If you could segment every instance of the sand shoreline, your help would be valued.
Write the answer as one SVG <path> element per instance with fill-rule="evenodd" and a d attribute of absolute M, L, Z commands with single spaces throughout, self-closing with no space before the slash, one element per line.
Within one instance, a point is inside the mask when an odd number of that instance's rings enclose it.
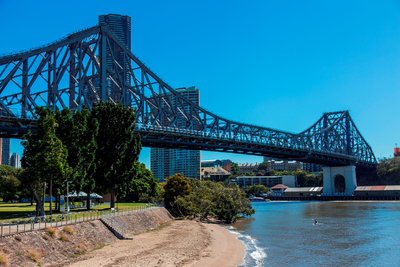
<path fill-rule="evenodd" d="M 243 264 L 246 246 L 237 238 L 237 236 L 226 229 L 216 224 L 203 223 L 192 220 L 175 220 L 161 226 L 162 229 L 155 230 L 135 236 L 133 240 L 119 240 L 98 250 L 90 252 L 83 256 L 77 258 L 69 266 L 148 266 L 191 266 L 195 267 L 206 266 L 237 266 Z"/>

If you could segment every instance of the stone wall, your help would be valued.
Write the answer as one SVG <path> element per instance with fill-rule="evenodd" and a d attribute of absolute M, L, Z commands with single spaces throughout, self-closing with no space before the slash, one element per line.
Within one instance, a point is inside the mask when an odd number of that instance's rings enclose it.
<path fill-rule="evenodd" d="M 66 226 L 71 229 L 69 229 L 64 226 L 55 228 L 24 233 L 0 238 L 0 262 L 0 266 L 62 266 L 65 263 L 69 262 L 78 256 L 82 257 L 86 252 L 115 242 L 118 238 L 99 220 L 93 221 L 80 223 Z M 118 219 L 127 225 L 132 234 L 138 234 L 155 228 L 164 223 L 173 219 L 170 213 L 164 208 L 156 208 L 158 209 L 149 210 L 131 214 L 118 216 Z M 6 265 L 1 263 L 2 258 L 6 260 Z M 51 230 L 55 231 L 54 236 L 51 236 Z"/>

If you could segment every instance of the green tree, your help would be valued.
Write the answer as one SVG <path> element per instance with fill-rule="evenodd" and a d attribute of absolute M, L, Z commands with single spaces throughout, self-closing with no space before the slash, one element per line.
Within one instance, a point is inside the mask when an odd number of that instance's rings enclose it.
<path fill-rule="evenodd" d="M 193 190 L 191 194 L 184 195 L 176 197 L 175 202 L 177 210 L 181 216 L 193 215 L 194 216 L 199 215 L 201 219 L 207 219 L 208 216 L 216 216 L 216 204 L 213 200 L 217 183 L 208 180 L 197 183 L 191 179 L 190 182 L 192 185 Z"/>
<path fill-rule="evenodd" d="M 0 165 L 0 198 L 3 198 L 3 201 L 8 202 L 6 201 L 17 199 L 20 197 L 19 186 L 20 186 L 20 182 L 18 178 L 20 171 L 17 169 L 11 166 L 5 165 Z"/>
<path fill-rule="evenodd" d="M 172 210 L 174 206 L 173 204 L 176 199 L 181 196 L 189 195 L 192 191 L 192 185 L 191 187 L 189 178 L 185 177 L 184 177 L 182 173 L 178 173 L 166 179 L 166 182 L 163 188 L 164 192 L 164 199 L 166 208 Z"/>
<path fill-rule="evenodd" d="M 234 176 L 236 174 L 239 173 L 240 169 L 237 163 L 231 162 L 231 171 Z"/>
<path fill-rule="evenodd" d="M 268 188 L 263 185 L 254 185 L 250 186 L 247 186 L 243 187 L 244 192 L 246 193 L 246 197 L 249 197 L 251 195 L 257 196 L 261 196 L 262 194 L 267 193 L 269 192 L 269 188 Z"/>
<path fill-rule="evenodd" d="M 319 174 L 317 175 L 310 173 L 307 175 L 307 179 L 308 179 L 307 185 L 311 187 L 322 187 L 323 185 L 323 172 L 319 172 Z"/>
<path fill-rule="evenodd" d="M 53 181 L 56 181 L 57 184 L 61 184 L 65 182 L 69 176 L 72 170 L 69 166 L 67 162 L 68 151 L 62 143 L 57 137 L 55 133 L 57 125 L 53 111 L 49 108 L 43 107 L 36 107 L 35 113 L 39 116 L 37 133 L 35 134 L 29 132 L 22 143 L 24 150 L 22 160 L 22 164 L 24 168 L 28 169 L 31 174 L 31 178 L 38 180 L 43 184 L 43 200 L 45 197 L 46 182 L 49 181 L 50 210 L 50 214 L 52 214 L 52 201 Z"/>
<path fill-rule="evenodd" d="M 265 160 L 265 162 L 259 164 L 257 168 L 258 171 L 264 171 L 268 170 L 268 164 Z"/>
<path fill-rule="evenodd" d="M 303 170 L 297 170 L 294 174 L 297 178 L 297 180 L 298 186 L 302 187 L 306 187 L 308 184 L 309 177 L 307 172 Z"/>
<path fill-rule="evenodd" d="M 220 187 L 216 190 L 214 202 L 217 203 L 216 211 L 216 215 L 219 220 L 222 220 L 227 223 L 232 223 L 238 218 L 242 216 L 250 216 L 256 212 L 252 207 L 250 201 L 245 197 L 245 193 L 241 190 L 240 190 L 238 186 L 234 184 L 231 184 L 227 187 Z"/>
<path fill-rule="evenodd" d="M 83 106 L 82 110 L 77 110 L 73 115 L 67 107 L 60 111 L 57 109 L 55 113 L 56 120 L 59 126 L 56 129 L 56 135 L 68 149 L 68 156 L 67 160 L 69 165 L 73 170 L 70 178 L 73 182 L 72 185 L 72 189 L 78 192 L 82 190 L 87 193 L 87 209 L 90 209 L 90 194 L 95 187 L 96 182 L 93 175 L 96 171 L 95 154 L 97 147 L 96 138 L 98 133 L 99 125 L 96 119 L 92 118 L 90 113 L 86 106 Z M 66 187 L 63 183 L 62 188 Z"/>
<path fill-rule="evenodd" d="M 121 185 L 121 190 L 120 197 L 123 197 L 130 193 L 134 193 L 138 197 L 143 197 L 141 198 L 147 197 L 147 201 L 151 197 L 157 196 L 159 193 L 159 187 L 157 178 L 154 177 L 152 172 L 145 167 L 145 164 L 139 162 L 135 162 L 135 167 L 133 173 L 132 172 L 133 177 Z"/>
<path fill-rule="evenodd" d="M 91 116 L 99 122 L 99 131 L 96 139 L 97 147 L 95 158 L 97 168 L 93 173 L 93 177 L 97 177 L 96 183 L 96 187 L 103 192 L 111 192 L 111 208 L 115 208 L 115 186 L 128 184 L 134 179 L 135 163 L 138 159 L 141 149 L 140 136 L 134 136 L 135 120 L 135 115 L 133 109 L 120 104 L 114 104 L 111 102 L 102 102 L 93 104 Z"/>
<path fill-rule="evenodd" d="M 239 189 L 236 185 L 232 184 L 225 186 L 222 182 L 217 183 L 212 181 L 202 181 L 191 179 L 190 183 L 193 189 L 192 193 L 178 196 L 176 197 L 174 202 L 175 208 L 181 215 L 190 215 L 195 216 L 199 215 L 201 219 L 206 219 L 210 216 L 214 216 L 227 223 L 231 223 L 241 216 L 250 216 L 256 212 L 252 209 L 250 201 L 245 197 L 245 193 Z"/>
<path fill-rule="evenodd" d="M 20 194 L 20 198 L 30 198 L 31 200 L 31 205 L 33 205 L 33 200 L 35 197 L 33 191 L 41 192 L 40 191 L 41 186 L 39 180 L 28 170 L 30 169 L 23 169 L 22 167 L 20 172 L 18 178 L 20 182 L 19 190 Z"/>
<path fill-rule="evenodd" d="M 394 157 L 392 158 L 384 158 L 379 160 L 379 162 L 377 166 L 377 174 L 379 178 L 379 179 L 383 180 L 384 179 L 388 180 L 389 183 L 392 183 L 391 180 L 399 180 L 400 176 L 400 157 Z"/>

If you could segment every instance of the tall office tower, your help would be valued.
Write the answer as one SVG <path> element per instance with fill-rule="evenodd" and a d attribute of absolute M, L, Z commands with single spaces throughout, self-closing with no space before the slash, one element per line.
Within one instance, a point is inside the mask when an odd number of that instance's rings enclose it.
<path fill-rule="evenodd" d="M 111 30 L 119 39 L 121 41 L 127 46 L 130 51 L 131 49 L 131 17 L 125 15 L 125 16 L 117 14 L 110 14 L 106 15 L 99 15 L 99 24 L 106 23 Z M 126 70 L 128 68 L 128 64 L 124 61 L 124 57 L 122 52 L 115 52 L 114 56 L 121 67 L 125 65 Z M 112 62 L 111 58 L 107 58 L 107 67 L 115 71 L 115 66 Z M 130 84 L 130 75 L 127 73 L 125 78 L 128 84 Z M 112 51 L 115 47 L 115 43 L 111 41 L 110 44 Z M 109 52 L 108 45 L 106 51 Z M 122 70 L 117 70 L 120 71 Z"/>
<path fill-rule="evenodd" d="M 18 154 L 19 153 L 13 153 L 11 157 L 11 161 L 10 159 L 11 163 L 9 164 L 13 167 L 18 168 L 22 167 L 20 165 L 20 158 Z"/>
<path fill-rule="evenodd" d="M 155 178 L 158 178 L 159 182 L 164 182 L 165 179 L 177 173 L 182 173 L 186 177 L 200 179 L 200 174 L 201 156 L 200 151 L 196 150 L 168 149 L 160 148 L 151 148 L 151 169 Z M 199 89 L 192 87 L 176 89 L 177 92 L 194 103 L 198 105 L 200 104 L 200 96 Z M 169 94 L 172 105 L 174 104 L 175 100 L 173 96 Z M 189 111 L 189 106 L 187 106 L 187 111 Z M 181 122 L 178 118 L 178 124 Z"/>
<path fill-rule="evenodd" d="M 6 165 L 10 165 L 10 143 L 11 143 L 9 138 L 3 138 L 2 141 L 2 147 L 1 164 Z"/>

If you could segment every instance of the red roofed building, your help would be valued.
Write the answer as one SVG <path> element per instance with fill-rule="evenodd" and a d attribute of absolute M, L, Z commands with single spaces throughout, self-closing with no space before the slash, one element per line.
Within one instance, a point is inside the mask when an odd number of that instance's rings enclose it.
<path fill-rule="evenodd" d="M 289 187 L 282 184 L 278 184 L 270 188 L 270 194 L 273 196 L 282 196 L 284 192 L 288 187 L 289 189 Z"/>

